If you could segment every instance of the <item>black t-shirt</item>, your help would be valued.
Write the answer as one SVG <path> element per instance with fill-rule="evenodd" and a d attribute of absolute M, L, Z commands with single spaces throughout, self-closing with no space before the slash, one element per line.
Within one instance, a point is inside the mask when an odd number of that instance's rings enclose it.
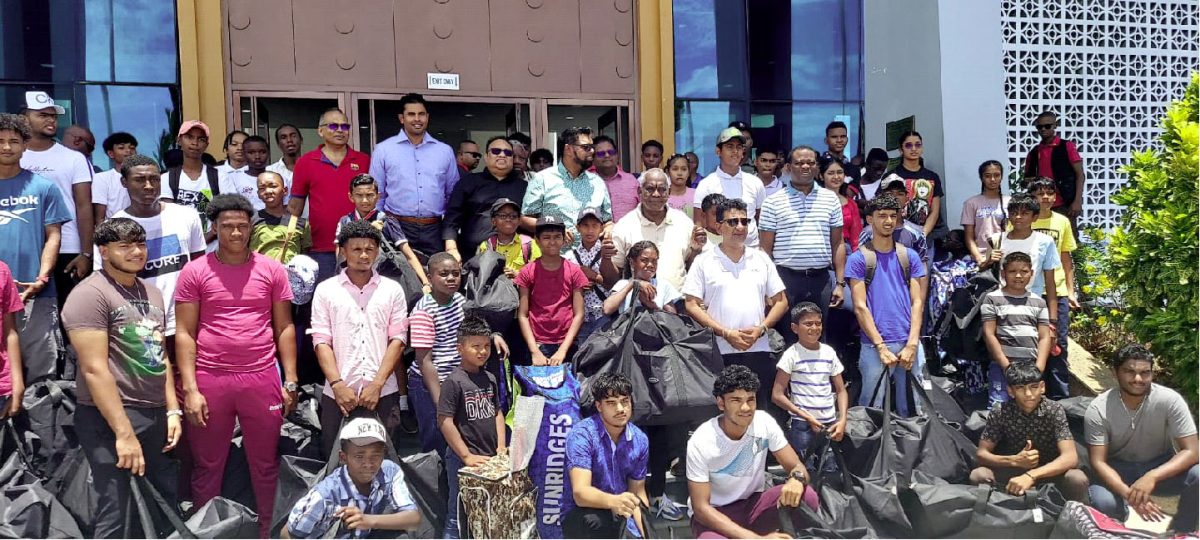
<path fill-rule="evenodd" d="M 468 373 L 460 366 L 452 371 L 442 384 L 440 399 L 437 408 L 437 415 L 452 417 L 454 422 L 471 453 L 482 456 L 492 456 L 496 454 L 497 446 L 496 416 L 499 409 L 497 380 L 494 375 L 482 369 L 476 373 Z"/>
<path fill-rule="evenodd" d="M 931 211 L 933 197 L 938 197 L 941 201 L 944 209 L 944 194 L 942 182 L 938 174 L 923 166 L 918 171 L 911 171 L 901 166 L 884 174 L 885 180 L 890 174 L 895 174 L 907 181 L 909 202 L 907 208 L 906 216 L 908 220 L 920 226 L 924 226 Z M 935 226 L 935 232 L 932 236 L 937 236 L 937 230 L 945 228 L 944 221 L 945 212 L 943 211 L 939 214 L 938 222 Z"/>

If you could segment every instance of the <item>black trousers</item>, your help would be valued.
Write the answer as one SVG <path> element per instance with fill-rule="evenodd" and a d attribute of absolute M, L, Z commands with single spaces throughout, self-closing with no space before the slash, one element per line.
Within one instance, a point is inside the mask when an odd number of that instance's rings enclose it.
<path fill-rule="evenodd" d="M 620 538 L 625 520 L 616 516 L 611 510 L 576 507 L 568 512 L 563 520 L 563 536 L 568 539 L 585 538 Z"/>
<path fill-rule="evenodd" d="M 777 408 L 771 402 L 771 392 L 777 369 L 775 355 L 770 352 L 746 352 L 734 354 L 724 354 L 723 359 L 726 367 L 736 364 L 746 366 L 759 377 L 760 381 L 759 389 L 756 395 L 757 409 L 770 412 L 774 415 L 778 414 Z"/>
<path fill-rule="evenodd" d="M 786 344 L 791 344 L 796 342 L 798 338 L 791 329 L 791 323 L 790 310 L 802 302 L 814 302 L 821 310 L 823 322 L 827 317 L 834 284 L 828 268 L 805 270 L 797 270 L 782 266 L 776 266 L 786 290 L 786 296 L 789 303 L 789 314 L 776 323 L 776 328 L 783 337 Z M 769 385 L 766 380 L 762 382 Z"/>
<path fill-rule="evenodd" d="M 94 538 L 130 538 L 135 531 L 126 531 L 126 516 L 133 511 L 130 504 L 131 500 L 130 478 L 128 470 L 116 468 L 117 461 L 115 436 L 103 416 L 96 407 L 79 404 L 75 412 L 75 428 L 80 445 L 91 468 L 93 489 L 98 493 Z M 125 407 L 125 411 L 140 443 L 145 463 L 145 476 L 170 504 L 176 505 L 177 472 L 176 461 L 162 452 L 167 436 L 166 407 L 148 408 Z M 129 521 L 136 524 L 135 518 Z"/>
<path fill-rule="evenodd" d="M 444 250 L 445 244 L 442 238 L 442 224 L 440 220 L 430 224 L 421 224 L 398 220 L 401 228 L 408 241 L 411 248 L 416 252 L 424 254 L 426 258 Z M 460 246 L 468 253 L 473 253 L 475 246 Z"/>
<path fill-rule="evenodd" d="M 664 495 L 666 483 L 666 473 L 670 466 L 670 461 L 678 455 L 677 450 L 682 449 L 686 450 L 689 424 L 673 424 L 671 425 L 639 426 L 647 436 L 649 443 L 648 477 L 646 486 L 647 494 L 651 499 Z"/>

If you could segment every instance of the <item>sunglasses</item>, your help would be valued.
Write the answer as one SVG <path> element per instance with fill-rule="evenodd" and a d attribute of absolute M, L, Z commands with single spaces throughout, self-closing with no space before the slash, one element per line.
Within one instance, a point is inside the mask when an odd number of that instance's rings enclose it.
<path fill-rule="evenodd" d="M 732 218 L 724 220 L 722 222 L 731 227 L 735 227 L 739 226 L 748 227 L 752 223 L 752 219 L 748 218 Z"/>
<path fill-rule="evenodd" d="M 331 131 L 340 131 L 349 132 L 352 126 L 348 123 L 329 123 L 324 126 Z"/>
<path fill-rule="evenodd" d="M 669 194 L 669 188 L 665 186 L 643 186 L 641 189 L 650 195 L 665 194 Z"/>
<path fill-rule="evenodd" d="M 923 147 L 923 142 L 910 142 L 908 143 L 904 143 L 903 147 L 906 149 L 919 149 Z"/>
<path fill-rule="evenodd" d="M 596 151 L 595 156 L 599 158 L 605 158 L 617 155 L 617 149 L 608 149 L 610 150 Z"/>
<path fill-rule="evenodd" d="M 482 154 L 478 152 L 463 152 L 464 155 L 468 155 L 478 160 L 482 157 Z"/>
<path fill-rule="evenodd" d="M 571 146 L 574 146 L 586 152 L 594 152 L 594 144 L 581 144 L 571 143 Z"/>
<path fill-rule="evenodd" d="M 507 157 L 510 157 L 514 155 L 514 151 L 512 149 L 496 148 L 490 148 L 489 153 L 495 156 L 503 155 Z"/>
<path fill-rule="evenodd" d="M 1040 131 L 1040 130 L 1044 130 L 1053 128 L 1054 127 L 1054 123 L 1044 123 L 1042 124 L 1035 124 L 1035 128 Z"/>

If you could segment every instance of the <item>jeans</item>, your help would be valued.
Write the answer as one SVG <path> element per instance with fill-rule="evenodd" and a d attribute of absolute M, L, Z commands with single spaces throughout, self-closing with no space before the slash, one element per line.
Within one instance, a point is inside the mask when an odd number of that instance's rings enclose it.
<path fill-rule="evenodd" d="M 863 386 L 858 405 L 881 408 L 884 400 L 884 393 L 882 387 L 872 401 L 872 395 L 876 383 L 885 372 L 878 352 L 871 343 L 863 343 L 860 351 L 859 366 Z M 907 382 L 907 377 L 912 376 L 919 382 L 925 361 L 923 348 L 918 344 L 911 376 L 908 371 L 898 364 L 891 368 L 891 378 L 894 383 L 896 410 L 901 416 L 910 416 L 919 413 L 919 406 L 913 403 L 910 411 Z M 884 344 L 892 353 L 898 355 L 905 345 L 904 341 Z"/>
<path fill-rule="evenodd" d="M 418 423 L 419 437 L 423 452 L 436 451 L 440 454 L 445 454 L 447 445 L 437 425 L 436 403 L 433 402 L 432 397 L 421 376 L 414 376 L 410 373 L 408 383 L 410 404 Z"/>
<path fill-rule="evenodd" d="M 557 353 L 562 343 L 552 344 L 548 344 L 538 343 L 538 348 L 544 356 L 548 359 L 552 356 Z M 577 349 L 575 346 L 570 346 L 568 350 L 563 362 L 565 364 L 570 364 Z"/>
<path fill-rule="evenodd" d="M 820 463 L 821 455 L 817 454 L 818 449 L 813 443 L 817 436 L 812 430 L 811 426 L 805 420 L 793 417 L 789 419 L 788 428 L 786 432 L 786 438 L 801 460 L 805 464 L 809 471 L 816 472 Z M 836 471 L 837 467 L 834 459 L 827 459 L 825 467 L 826 472 Z"/>
<path fill-rule="evenodd" d="M 448 490 L 447 512 L 444 529 L 444 538 L 451 539 L 456 539 L 460 537 L 459 510 L 459 483 L 458 472 L 465 465 L 459 456 L 452 450 L 447 449 L 444 459 Z"/>
<path fill-rule="evenodd" d="M 797 270 L 782 266 L 777 266 L 778 272 L 786 290 L 786 295 L 790 309 L 802 302 L 813 302 L 821 309 L 822 319 L 826 321 L 834 283 L 828 268 Z M 792 331 L 790 326 L 791 316 L 785 316 L 775 325 L 775 329 L 783 336 L 785 343 L 790 344 L 796 342 L 798 338 Z M 770 385 L 770 381 L 762 381 L 766 385 Z"/>
<path fill-rule="evenodd" d="M 444 250 L 444 241 L 442 237 L 442 225 L 441 221 L 429 224 L 422 224 L 405 221 L 397 220 L 412 250 L 424 254 L 427 258 Z M 467 248 L 474 249 L 472 245 Z"/>
<path fill-rule="evenodd" d="M 38 296 L 25 301 L 24 310 L 15 312 L 15 324 L 19 339 L 24 379 L 26 386 L 42 380 L 57 379 L 64 370 L 59 368 L 59 359 L 64 346 L 60 330 L 57 300 L 54 296 Z"/>
<path fill-rule="evenodd" d="M 1200 465 L 1193 465 L 1187 472 L 1161 481 L 1157 484 L 1154 494 L 1171 495 L 1180 494 L 1178 511 L 1168 529 L 1178 531 L 1195 531 L 1197 526 L 1198 490 L 1198 474 L 1200 474 Z M 1129 510 L 1125 501 L 1099 482 L 1094 482 L 1088 490 L 1094 508 L 1121 522 L 1127 519 Z M 1143 462 L 1127 462 L 1109 458 L 1107 462 L 1128 486 L 1148 472 L 1168 461 L 1175 455 L 1172 451 L 1154 459 Z"/>
<path fill-rule="evenodd" d="M 132 511 L 129 471 L 117 468 L 116 439 L 107 422 L 96 407 L 80 404 L 75 412 L 75 429 L 83 452 L 91 468 L 91 484 L 98 496 L 95 511 L 95 528 L 92 536 L 96 538 L 133 538 L 137 531 L 125 529 L 126 515 Z M 139 442 L 145 462 L 145 476 L 170 504 L 174 505 L 177 482 L 175 462 L 161 450 L 166 441 L 167 424 L 165 407 L 145 408 L 128 407 L 124 409 Z M 143 537 L 148 537 L 156 531 L 142 531 Z"/>
<path fill-rule="evenodd" d="M 1057 327 L 1056 341 L 1061 350 L 1060 354 L 1049 357 L 1043 379 L 1046 384 L 1046 397 L 1055 400 L 1069 398 L 1068 331 L 1070 318 L 1069 303 L 1068 298 L 1060 296 L 1057 300 L 1057 319 L 1055 323 Z"/>

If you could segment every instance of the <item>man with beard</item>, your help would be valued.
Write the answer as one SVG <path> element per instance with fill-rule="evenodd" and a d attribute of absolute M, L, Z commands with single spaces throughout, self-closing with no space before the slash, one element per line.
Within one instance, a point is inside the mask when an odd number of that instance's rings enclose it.
<path fill-rule="evenodd" d="M 63 321 L 78 355 L 81 375 L 78 380 L 75 431 L 91 470 L 90 483 L 99 495 L 96 500 L 94 538 L 126 538 L 133 533 L 125 529 L 130 508 L 130 474 L 147 477 L 172 505 L 177 485 L 175 463 L 165 454 L 176 446 L 182 433 L 182 412 L 177 401 L 171 367 L 165 352 L 166 313 L 163 296 L 155 286 L 138 278 L 147 263 L 146 231 L 132 219 L 115 217 L 96 227 L 94 244 L 98 247 L 103 268 L 81 282 L 67 300 Z"/>
<path fill-rule="evenodd" d="M 648 439 L 641 429 L 629 422 L 633 415 L 632 384 L 624 374 L 606 372 L 598 376 L 592 387 L 596 413 L 576 423 L 568 435 L 566 445 L 567 463 L 575 505 L 563 519 L 563 535 L 568 538 L 620 538 L 625 530 L 634 537 L 645 537 L 644 517 L 639 508 L 648 503 L 645 487 L 649 448 Z"/>
<path fill-rule="evenodd" d="M 575 225 L 581 209 L 589 207 L 599 210 L 601 220 L 605 222 L 605 233 L 609 232 L 612 221 L 612 207 L 609 192 L 603 180 L 595 173 L 588 170 L 592 165 L 595 152 L 591 128 L 566 128 L 559 136 L 561 161 L 557 165 L 535 174 L 529 184 L 523 200 L 521 226 L 524 230 L 533 231 L 540 216 L 552 215 L 560 219 L 566 226 L 566 242 L 562 255 L 567 258 L 573 249 L 579 247 L 579 235 Z"/>
<path fill-rule="evenodd" d="M 1151 495 L 1181 494 L 1176 515 L 1168 529 L 1176 532 L 1195 531 L 1197 527 L 1199 452 L 1196 424 L 1183 397 L 1174 390 L 1154 383 L 1154 357 L 1149 350 L 1139 344 L 1129 344 L 1117 351 L 1109 362 L 1119 386 L 1103 392 L 1092 401 L 1085 415 L 1085 441 L 1088 446 L 1093 479 L 1089 492 L 1093 507 L 1120 521 L 1125 521 L 1130 507 L 1147 521 L 1160 521 L 1166 517 L 1159 505 L 1151 499 Z"/>

